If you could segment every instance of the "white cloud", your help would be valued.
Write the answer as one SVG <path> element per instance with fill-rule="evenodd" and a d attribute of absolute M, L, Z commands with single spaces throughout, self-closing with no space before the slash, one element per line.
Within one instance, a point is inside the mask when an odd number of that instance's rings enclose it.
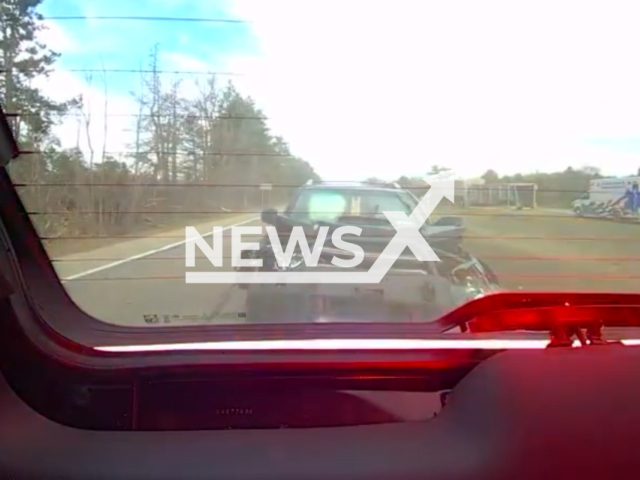
<path fill-rule="evenodd" d="M 105 97 L 102 74 L 94 74 L 92 79 L 88 80 L 77 74 L 60 69 L 54 71 L 47 79 L 39 79 L 40 86 L 51 99 L 58 101 L 63 101 L 78 95 L 83 97 L 85 115 L 90 116 L 88 133 L 86 128 L 85 119 L 80 115 L 71 114 L 65 117 L 64 121 L 53 131 L 61 141 L 63 148 L 74 148 L 78 142 L 87 159 L 90 153 L 89 140 L 95 152 L 94 161 L 100 162 L 103 147 L 113 156 L 117 158 L 119 153 L 124 153 L 133 139 L 130 129 L 134 119 L 132 115 L 136 113 L 136 106 L 133 100 L 128 97 L 107 92 Z M 105 120 L 107 127 L 107 132 L 105 137 Z M 107 89 L 109 78 L 107 73 Z"/>
<path fill-rule="evenodd" d="M 233 81 L 244 92 L 254 97 L 270 118 L 270 127 L 289 141 L 295 153 L 310 161 L 324 177 L 338 180 L 377 176 L 393 178 L 403 174 L 422 174 L 434 163 L 450 166 L 472 177 L 491 167 L 503 173 L 595 165 L 612 174 L 634 172 L 640 164 L 640 155 L 620 154 L 584 142 L 586 138 L 640 135 L 640 72 L 635 61 L 640 32 L 634 24 L 640 10 L 631 2 L 606 0 L 587 2 L 542 0 L 530 3 L 490 0 L 460 0 L 456 2 L 424 0 L 232 0 L 229 16 L 252 20 L 251 27 L 260 44 L 261 56 L 231 58 L 222 70 L 247 73 Z M 103 95 L 100 84 L 88 85 L 82 77 L 62 70 L 43 85 L 52 96 L 65 97 L 82 92 L 90 99 L 95 122 L 90 134 L 97 150 L 102 146 Z M 211 58 L 194 58 L 188 50 L 163 53 L 163 69 L 206 70 Z M 108 150 L 122 151 L 131 138 L 117 117 L 109 119 Z M 52 23 L 47 42 L 58 51 L 76 51 L 83 46 Z M 129 97 L 109 93 L 109 114 L 123 115 L 135 113 L 135 105 Z M 59 130 L 66 143 L 75 144 L 77 126 L 70 121 Z M 198 16 L 206 16 L 206 4 L 199 3 Z"/>
<path fill-rule="evenodd" d="M 55 68 L 48 78 L 39 77 L 34 80 L 34 86 L 39 88 L 55 101 L 65 101 L 82 94 L 85 107 L 84 112 L 91 117 L 88 132 L 83 118 L 72 113 L 65 117 L 61 124 L 54 129 L 54 134 L 58 137 L 65 148 L 74 148 L 77 144 L 89 159 L 89 139 L 95 152 L 94 161 L 100 162 L 103 145 L 107 152 L 121 153 L 125 151 L 132 138 L 129 131 L 136 109 L 133 98 L 109 91 L 110 74 L 106 74 L 107 88 L 107 95 L 105 96 L 102 72 L 93 72 L 91 80 L 81 73 L 67 71 L 62 68 Z M 81 52 L 82 43 L 71 36 L 69 32 L 54 21 L 46 21 L 46 29 L 40 33 L 40 39 L 51 49 L 62 54 Z M 108 124 L 105 138 L 105 121 Z M 105 113 L 109 114 L 105 120 Z"/>
<path fill-rule="evenodd" d="M 161 63 L 166 66 L 167 70 L 172 70 L 186 72 L 184 71 L 195 72 L 206 72 L 209 68 L 209 67 L 206 61 L 202 59 L 198 59 L 186 54 L 177 52 L 161 52 Z"/>
<path fill-rule="evenodd" d="M 45 44 L 49 48 L 55 51 L 61 51 L 70 52 L 77 51 L 78 43 L 69 35 L 70 34 L 55 22 L 46 19 L 43 23 L 45 28 L 39 32 L 39 40 Z"/>
<path fill-rule="evenodd" d="M 616 174 L 636 170 L 640 157 L 609 153 L 601 148 L 584 146 L 583 138 L 639 134 L 640 73 L 635 60 L 640 34 L 634 20 L 640 12 L 633 2 L 538 1 L 534 2 L 392 0 L 236 0 L 233 4 L 235 16 L 251 20 L 264 54 L 261 58 L 234 59 L 230 68 L 250 74 L 237 82 L 264 106 L 275 130 L 285 135 L 296 151 L 310 160 L 324 176 L 336 179 L 423 172 L 433 163 L 446 164 L 474 176 L 490 167 L 506 173 L 522 170 L 549 170 L 591 163 Z"/>

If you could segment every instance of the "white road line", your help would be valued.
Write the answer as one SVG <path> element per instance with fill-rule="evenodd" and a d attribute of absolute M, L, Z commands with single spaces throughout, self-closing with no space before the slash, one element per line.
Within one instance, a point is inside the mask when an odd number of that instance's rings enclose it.
<path fill-rule="evenodd" d="M 60 280 L 63 283 L 80 278 L 112 268 L 119 266 L 123 264 L 143 258 L 184 245 L 187 241 L 187 239 L 155 249 L 151 250 L 123 259 L 100 266 L 65 278 Z M 225 231 L 231 228 L 249 223 L 260 219 L 260 217 L 255 217 L 248 220 L 224 227 L 221 231 Z M 203 237 L 212 235 L 213 232 L 202 235 Z"/>

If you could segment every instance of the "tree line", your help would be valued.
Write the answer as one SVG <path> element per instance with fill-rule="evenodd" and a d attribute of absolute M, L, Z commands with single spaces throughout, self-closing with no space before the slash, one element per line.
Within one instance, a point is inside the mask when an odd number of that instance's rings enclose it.
<path fill-rule="evenodd" d="M 536 199 L 537 205 L 558 208 L 569 208 L 572 201 L 578 198 L 589 189 L 589 184 L 592 179 L 603 178 L 600 170 L 595 167 L 587 166 L 577 169 L 568 166 L 565 170 L 554 172 L 541 172 L 507 175 L 501 175 L 492 169 L 488 169 L 480 178 L 484 181 L 484 185 L 491 185 L 521 183 L 537 185 Z M 412 190 L 416 195 L 421 196 L 428 191 L 428 187 L 421 177 L 400 176 L 396 181 L 401 186 Z M 435 174 L 443 170 L 449 170 L 445 167 L 433 165 L 427 173 L 428 175 Z M 369 181 L 375 182 L 381 181 L 372 177 Z M 629 174 L 636 175 L 635 171 Z"/>
<path fill-rule="evenodd" d="M 309 164 L 292 153 L 284 138 L 270 134 L 265 115 L 253 99 L 240 93 L 231 82 L 223 83 L 214 75 L 195 83 L 196 94 L 184 99 L 180 92 L 185 80 L 178 78 L 167 81 L 160 67 L 160 45 L 151 46 L 148 57 L 138 73 L 140 88 L 131 94 L 137 110 L 128 126 L 131 143 L 123 153 L 107 151 L 110 128 L 108 72 L 103 68 L 85 76 L 86 83 L 104 91 L 103 118 L 96 119 L 91 103 L 77 93 L 64 102 L 56 102 L 32 85 L 35 79 L 49 76 L 59 56 L 38 39 L 45 26 L 37 10 L 43 0 L 6 0 L 0 7 L 0 99 L 24 154 L 9 165 L 9 172 L 34 223 L 43 237 L 120 235 L 142 228 L 168 224 L 184 225 L 186 216 L 208 220 L 208 214 L 259 210 L 266 202 L 272 205 L 286 201 L 293 189 L 317 175 Z M 76 147 L 64 149 L 53 131 L 66 118 L 76 118 Z M 99 145 L 92 136 L 96 122 L 104 122 L 103 138 Z M 259 190 L 258 184 L 274 184 L 271 192 Z M 119 129 L 130 119 L 121 118 Z M 86 148 L 81 149 L 81 136 L 86 142 Z"/>
<path fill-rule="evenodd" d="M 603 178 L 598 168 L 589 166 L 578 169 L 568 167 L 562 171 L 547 173 L 539 172 L 524 174 L 505 175 L 501 176 L 495 171 L 490 169 L 482 176 L 486 184 L 509 183 L 531 183 L 536 184 L 538 189 L 536 195 L 538 205 L 542 206 L 562 208 L 570 208 L 572 201 L 578 199 L 584 192 L 588 191 L 590 181 L 597 178 Z"/>

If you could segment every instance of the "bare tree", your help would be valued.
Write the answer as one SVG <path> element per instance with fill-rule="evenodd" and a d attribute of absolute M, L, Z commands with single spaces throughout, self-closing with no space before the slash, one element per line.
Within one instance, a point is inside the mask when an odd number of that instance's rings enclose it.
<path fill-rule="evenodd" d="M 102 58 L 101 61 L 101 79 L 103 86 L 103 93 L 104 99 L 103 110 L 103 143 L 102 148 L 101 163 L 104 164 L 106 159 L 107 148 L 109 111 L 108 90 L 108 83 L 107 72 Z M 100 199 L 98 209 L 98 226 L 100 230 L 102 230 L 103 222 L 104 200 L 104 195 L 100 195 Z M 107 189 L 103 185 L 100 189 L 102 194 Z M 117 197 L 119 192 L 115 192 L 114 197 Z"/>
<path fill-rule="evenodd" d="M 108 107 L 108 82 L 106 69 L 103 61 L 101 58 L 101 65 L 102 69 L 101 74 L 101 79 L 103 86 L 104 105 L 103 120 L 103 144 L 101 160 L 103 163 L 105 160 L 107 147 L 108 127 L 109 108 Z"/>

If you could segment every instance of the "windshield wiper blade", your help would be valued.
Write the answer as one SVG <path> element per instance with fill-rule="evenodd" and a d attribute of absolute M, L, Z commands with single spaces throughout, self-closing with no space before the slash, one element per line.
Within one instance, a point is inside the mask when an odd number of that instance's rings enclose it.
<path fill-rule="evenodd" d="M 570 346 L 575 336 L 583 345 L 609 343 L 602 338 L 602 328 L 607 327 L 640 327 L 640 295 L 635 294 L 581 293 L 511 293 L 499 292 L 474 300 L 445 315 L 436 321 L 442 333 L 450 331 L 455 328 L 460 328 L 463 332 L 478 333 L 518 331 L 547 331 L 550 335 L 550 346 Z"/>

